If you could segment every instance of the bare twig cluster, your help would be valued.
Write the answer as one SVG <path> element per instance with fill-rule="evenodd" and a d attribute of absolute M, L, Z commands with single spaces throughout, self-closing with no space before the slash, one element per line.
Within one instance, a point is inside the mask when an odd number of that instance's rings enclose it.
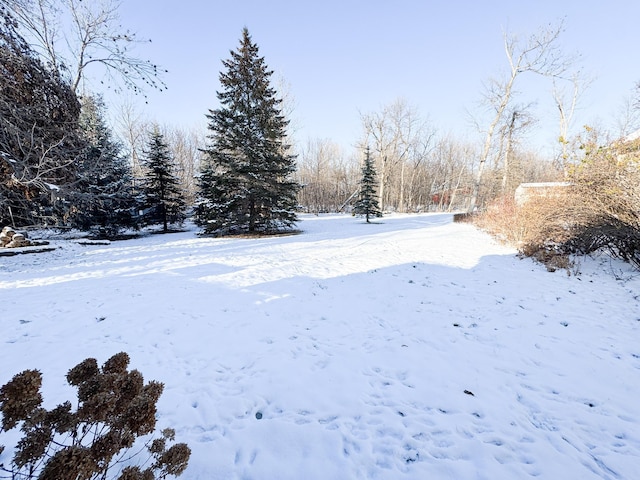
<path fill-rule="evenodd" d="M 601 147 L 591 139 L 582 143 L 583 159 L 568 170 L 569 186 L 560 189 L 554 194 L 530 199 L 519 208 L 512 199 L 498 202 L 478 219 L 479 225 L 517 246 L 523 254 L 537 258 L 548 263 L 573 254 L 583 255 L 603 250 L 640 268 L 640 140 L 629 142 L 616 142 Z"/>

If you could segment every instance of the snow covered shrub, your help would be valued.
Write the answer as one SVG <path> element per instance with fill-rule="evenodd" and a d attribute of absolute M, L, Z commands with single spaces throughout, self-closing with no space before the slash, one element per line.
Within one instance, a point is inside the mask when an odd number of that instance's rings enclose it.
<path fill-rule="evenodd" d="M 156 404 L 163 390 L 163 383 L 152 381 L 145 385 L 141 373 L 136 370 L 127 371 L 129 356 L 123 352 L 113 355 L 100 369 L 95 358 L 89 358 L 72 368 L 66 377 L 69 384 L 77 388 L 78 408 L 73 412 L 71 402 L 67 401 L 51 410 L 43 409 L 41 392 L 42 376 L 38 370 L 24 370 L 0 388 L 0 411 L 2 418 L 0 434 L 19 427 L 23 437 L 15 445 L 13 458 L 8 466 L 0 461 L 0 478 L 55 480 L 70 478 L 81 480 L 113 479 L 124 480 L 150 480 L 178 476 L 186 469 L 190 455 L 190 448 L 185 443 L 167 444 L 174 441 L 175 432 L 171 429 L 162 430 L 160 438 L 151 437 L 156 425 Z M 141 463 L 142 468 L 134 463 L 141 455 Z M 147 454 L 142 456 L 142 445 L 146 446 Z M 0 446 L 0 456 L 5 447 Z"/>

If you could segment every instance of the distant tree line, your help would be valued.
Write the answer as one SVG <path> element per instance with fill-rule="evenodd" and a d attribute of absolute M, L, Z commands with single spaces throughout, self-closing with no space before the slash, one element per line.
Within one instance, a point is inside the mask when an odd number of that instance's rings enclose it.
<path fill-rule="evenodd" d="M 476 145 L 447 134 L 439 135 L 435 128 L 419 119 L 415 110 L 401 99 L 382 108 L 380 112 L 363 115 L 363 133 L 359 149 L 354 156 L 347 155 L 338 144 L 329 140 L 308 141 L 299 154 L 297 178 L 302 187 L 298 197 L 301 210 L 311 213 L 334 212 L 351 212 L 358 197 L 362 164 L 367 146 L 377 174 L 377 198 L 382 211 L 410 213 L 441 211 L 468 211 L 476 179 L 479 150 Z M 500 196 L 511 196 L 520 183 L 561 180 L 563 172 L 558 163 L 526 148 L 521 139 L 514 136 L 508 154 L 497 144 L 485 169 L 477 203 L 480 208 Z M 402 117 L 406 123 L 397 122 Z M 505 160 L 510 164 L 505 170 Z"/>
<path fill-rule="evenodd" d="M 163 89 L 162 70 L 156 64 L 130 56 L 128 46 L 139 40 L 117 24 L 117 2 L 86 3 L 79 0 L 0 0 L 0 223 L 17 226 L 42 225 L 81 228 L 109 237 L 123 229 L 155 225 L 167 231 L 191 215 L 207 234 L 262 233 L 293 229 L 299 212 L 363 212 L 363 194 L 374 215 L 384 212 L 483 211 L 498 198 L 511 198 L 519 183 L 565 180 L 580 154 L 580 142 L 572 140 L 570 129 L 579 94 L 586 82 L 556 45 L 563 25 L 547 27 L 520 44 L 516 36 L 504 35 L 509 73 L 488 82 L 484 94 L 486 118 L 476 119 L 480 141 L 463 140 L 440 131 L 403 98 L 361 115 L 362 132 L 355 152 L 348 154 L 329 139 L 308 139 L 305 144 L 294 144 L 287 115 L 293 110 L 287 92 L 282 96 L 273 88 L 271 73 L 246 28 L 239 46 L 222 65 L 218 108 L 209 109 L 207 131 L 186 131 L 142 119 L 132 106 L 124 106 L 116 117 L 116 129 L 107 124 L 107 108 L 99 93 L 88 90 L 87 69 L 97 67 L 78 51 L 97 59 L 97 53 L 108 48 L 110 61 L 101 64 L 113 81 L 106 88 L 130 88 L 144 95 L 144 87 Z M 515 92 L 521 77 L 530 75 L 551 83 L 553 100 L 560 115 L 557 155 L 552 159 L 527 147 L 525 140 L 535 121 L 529 105 L 518 103 Z M 59 12 L 68 12 L 73 31 L 59 31 Z M 367 163 L 376 174 L 363 183 L 363 173 Z M 68 51 L 55 50 L 54 45 L 73 45 Z"/>

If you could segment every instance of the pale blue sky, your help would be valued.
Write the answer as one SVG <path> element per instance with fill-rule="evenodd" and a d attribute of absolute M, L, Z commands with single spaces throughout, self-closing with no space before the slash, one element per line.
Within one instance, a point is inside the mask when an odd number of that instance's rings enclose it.
<path fill-rule="evenodd" d="M 597 121 L 609 126 L 619 110 L 623 99 L 640 79 L 640 28 L 640 3 L 636 0 L 588 1 L 568 0 L 506 1 L 328 0 L 309 2 L 302 0 L 273 0 L 269 1 L 138 0 L 123 2 L 121 13 L 122 25 L 154 41 L 137 52 L 168 69 L 166 93 L 150 92 L 145 114 L 161 123 L 190 127 L 206 126 L 205 112 L 218 106 L 216 96 L 221 60 L 229 57 L 229 50 L 237 48 L 243 26 L 247 27 L 270 68 L 286 80 L 295 99 L 294 118 L 300 143 L 309 138 L 329 138 L 348 148 L 356 143 L 361 133 L 360 113 L 376 111 L 402 97 L 442 133 L 450 132 L 461 137 L 473 138 L 476 134 L 467 112 L 477 112 L 484 81 L 508 69 L 501 38 L 504 31 L 526 35 L 564 18 L 566 28 L 559 41 L 568 53 L 580 52 L 583 69 L 595 79 L 582 101 L 576 126 Z M 525 100 L 537 102 L 536 113 L 548 131 L 535 141 L 553 143 L 557 118 L 547 86 L 531 93 Z"/>

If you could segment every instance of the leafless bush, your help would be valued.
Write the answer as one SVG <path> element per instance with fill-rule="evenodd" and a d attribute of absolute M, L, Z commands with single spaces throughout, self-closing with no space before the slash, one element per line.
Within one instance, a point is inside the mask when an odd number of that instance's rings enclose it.
<path fill-rule="evenodd" d="M 535 200 L 527 203 L 526 208 L 519 208 L 513 198 L 509 197 L 502 197 L 489 204 L 481 214 L 474 216 L 474 223 L 494 236 L 505 243 L 519 247 L 528 241 L 534 230 L 539 218 L 548 216 L 544 205 Z"/>
<path fill-rule="evenodd" d="M 559 210 L 558 218 L 568 224 L 568 237 L 562 243 L 561 248 L 567 252 L 585 254 L 604 249 L 612 255 L 640 268 L 640 141 L 633 142 L 618 142 L 605 147 L 598 147 L 592 143 L 584 145 L 585 153 L 584 159 L 570 171 L 570 179 L 573 185 L 566 206 Z"/>
<path fill-rule="evenodd" d="M 535 257 L 547 264 L 556 257 L 567 257 L 573 254 L 587 254 L 600 250 L 608 251 L 612 255 L 640 268 L 640 141 L 615 143 L 601 148 L 590 142 L 583 144 L 584 158 L 569 171 L 570 187 L 564 189 L 556 195 L 531 199 L 519 208 L 511 200 L 498 202 L 477 219 L 477 224 L 507 242 L 517 246 L 524 255 Z"/>
<path fill-rule="evenodd" d="M 9 431 L 19 427 L 23 435 L 14 448 L 14 455 L 9 466 L 0 463 L 0 478 L 53 480 L 67 478 L 82 480 L 114 479 L 123 480 L 151 480 L 180 475 L 187 467 L 191 449 L 184 443 L 167 444 L 174 441 L 175 432 L 171 429 L 162 430 L 160 438 L 149 438 L 156 427 L 156 404 L 163 390 L 163 383 L 152 381 L 145 385 L 141 373 L 136 370 L 128 371 L 129 356 L 122 352 L 112 356 L 100 369 L 95 358 L 88 358 L 70 370 L 66 377 L 69 384 L 78 388 L 78 408 L 73 412 L 71 402 L 66 402 L 50 410 L 43 409 L 41 392 L 42 376 L 38 370 L 24 370 L 0 388 L 0 411 L 2 418 L 0 433 Z M 141 467 L 133 462 L 140 456 L 145 457 Z M 146 446 L 147 455 L 141 455 L 140 441 Z"/>

